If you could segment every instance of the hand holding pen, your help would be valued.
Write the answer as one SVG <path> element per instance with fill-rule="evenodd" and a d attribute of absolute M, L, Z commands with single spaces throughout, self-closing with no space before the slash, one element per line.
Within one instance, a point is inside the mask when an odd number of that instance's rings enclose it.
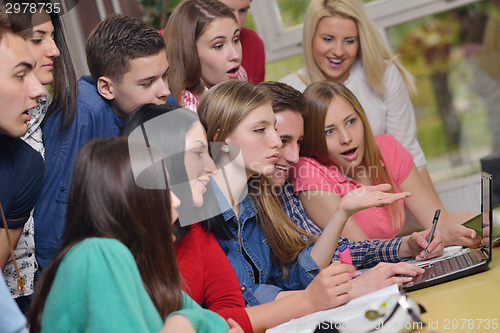
<path fill-rule="evenodd" d="M 441 210 L 439 209 L 437 209 L 435 213 L 434 218 L 432 223 L 432 227 L 428 242 L 428 244 L 431 244 L 432 241 L 434 236 L 435 231 L 440 214 Z M 428 251 L 428 246 L 425 250 L 424 256 L 423 258 L 425 259 L 427 255 Z"/>

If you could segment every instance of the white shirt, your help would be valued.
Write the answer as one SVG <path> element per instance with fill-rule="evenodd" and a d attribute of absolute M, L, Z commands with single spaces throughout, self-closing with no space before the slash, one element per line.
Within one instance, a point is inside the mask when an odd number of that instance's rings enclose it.
<path fill-rule="evenodd" d="M 383 95 L 375 92 L 370 86 L 365 72 L 358 58 L 352 65 L 348 79 L 343 83 L 356 97 L 365 111 L 374 135 L 381 134 L 391 134 L 406 148 L 411 152 L 414 157 L 414 163 L 419 170 L 426 167 L 426 159 L 418 141 L 415 116 L 413 107 L 407 90 L 401 74 L 398 69 L 394 64 L 389 65 L 384 74 L 385 91 Z M 307 88 L 306 79 L 306 70 L 303 68 L 295 72 L 284 77 L 280 81 L 288 84 L 302 92 Z"/>

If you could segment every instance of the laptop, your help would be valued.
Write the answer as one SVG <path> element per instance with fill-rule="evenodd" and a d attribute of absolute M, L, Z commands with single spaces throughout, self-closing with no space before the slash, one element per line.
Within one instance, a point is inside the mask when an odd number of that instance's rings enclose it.
<path fill-rule="evenodd" d="M 492 237 L 487 237 L 488 240 L 487 245 L 453 257 L 435 261 L 421 267 L 425 269 L 424 274 L 415 277 L 413 281 L 403 285 L 403 290 L 406 292 L 412 291 L 467 276 L 487 270 L 488 266 L 492 259 Z M 485 236 L 494 235 L 493 231 L 492 204 L 491 192 L 492 188 L 492 176 L 486 172 L 482 172 L 481 177 L 481 214 L 463 224 L 473 228 L 481 237 Z"/>

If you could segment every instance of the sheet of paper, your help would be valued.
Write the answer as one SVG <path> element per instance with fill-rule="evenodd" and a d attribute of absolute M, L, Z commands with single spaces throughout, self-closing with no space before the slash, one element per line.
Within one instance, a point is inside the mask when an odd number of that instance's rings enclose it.
<path fill-rule="evenodd" d="M 333 322 L 344 322 L 358 318 L 363 315 L 369 310 L 376 310 L 387 299 L 392 296 L 400 294 L 399 288 L 397 284 L 385 288 L 357 298 L 352 300 L 344 305 L 333 309 L 318 312 L 296 319 L 295 319 L 266 331 L 266 333 L 309 333 L 313 332 L 317 325 L 321 322 L 325 320 Z"/>

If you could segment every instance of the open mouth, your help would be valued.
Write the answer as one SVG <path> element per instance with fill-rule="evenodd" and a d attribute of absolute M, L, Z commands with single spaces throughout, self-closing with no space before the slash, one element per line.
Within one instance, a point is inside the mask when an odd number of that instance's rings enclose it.
<path fill-rule="evenodd" d="M 28 111 L 27 109 L 26 111 L 22 112 L 24 113 L 22 114 L 27 116 L 27 120 L 25 121 L 30 121 L 32 117 L 31 116 Z"/>
<path fill-rule="evenodd" d="M 236 78 L 238 74 L 239 69 L 239 65 L 238 67 L 236 67 L 228 71 L 227 72 L 228 76 L 232 78 Z"/>
<path fill-rule="evenodd" d="M 357 148 L 353 148 L 353 149 L 343 152 L 342 155 L 344 155 L 348 156 L 354 154 L 356 152 Z"/>
<path fill-rule="evenodd" d="M 335 66 L 340 66 L 345 60 L 346 59 L 332 58 L 327 58 L 330 63 Z"/>

